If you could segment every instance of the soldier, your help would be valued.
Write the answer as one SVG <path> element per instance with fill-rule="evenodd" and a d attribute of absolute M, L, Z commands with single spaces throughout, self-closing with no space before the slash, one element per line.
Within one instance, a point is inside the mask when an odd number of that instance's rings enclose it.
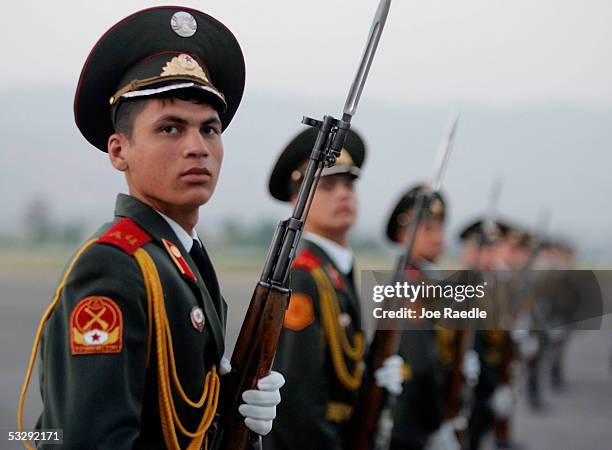
<path fill-rule="evenodd" d="M 587 308 L 591 314 L 581 315 L 577 314 L 577 305 L 584 305 L 589 303 L 588 297 L 580 287 L 580 272 L 572 270 L 574 266 L 575 250 L 567 243 L 557 240 L 548 240 L 543 243 L 539 261 L 542 271 L 535 289 L 540 310 L 545 317 L 546 321 L 547 351 L 550 362 L 549 372 L 551 389 L 557 393 L 563 390 L 564 382 L 563 359 L 568 340 L 571 334 L 569 325 L 579 318 L 594 318 L 596 309 Z"/>
<path fill-rule="evenodd" d="M 289 450 L 312 449 L 340 450 L 347 447 L 348 439 L 348 423 L 354 408 L 362 378 L 365 338 L 361 320 L 361 311 L 354 279 L 354 257 L 348 242 L 348 233 L 357 218 L 357 198 L 354 183 L 360 174 L 365 155 L 365 146 L 360 136 L 351 129 L 336 164 L 323 170 L 306 222 L 301 246 L 294 261 L 291 272 L 292 297 L 286 314 L 273 368 L 286 375 L 287 385 L 283 394 L 283 403 L 278 412 L 277 425 L 264 442 L 264 447 L 271 450 Z M 307 129 L 295 137 L 282 152 L 273 169 L 269 183 L 269 190 L 274 198 L 286 202 L 294 202 L 317 133 L 316 129 Z M 376 374 L 378 385 L 396 393 L 401 388 L 401 359 L 391 356 Z"/>
<path fill-rule="evenodd" d="M 560 392 L 565 388 L 564 359 L 571 331 L 567 324 L 572 323 L 576 304 L 583 300 L 575 278 L 565 277 L 564 281 L 556 279 L 556 286 L 561 285 L 560 292 L 551 299 L 548 317 L 550 322 L 555 325 L 555 329 L 548 332 L 550 343 L 550 386 L 556 392 Z M 553 250 L 554 268 L 572 274 L 575 267 L 575 249 L 568 243 L 561 241 L 553 242 Z"/>
<path fill-rule="evenodd" d="M 469 423 L 469 448 L 473 450 L 480 448 L 483 437 L 490 430 L 494 428 L 497 448 L 510 448 L 509 427 L 509 419 L 512 413 L 513 401 L 510 385 L 511 377 L 511 364 L 514 357 L 514 344 L 509 333 L 503 324 L 507 324 L 509 296 L 510 268 L 515 262 L 512 258 L 514 250 L 510 241 L 506 238 L 510 233 L 511 227 L 501 221 L 492 221 L 485 218 L 473 221 L 460 232 L 460 238 L 464 245 L 464 263 L 468 269 L 477 271 L 488 284 L 487 295 L 490 311 L 491 322 L 487 329 L 478 330 L 475 335 L 474 348 L 478 355 L 481 368 L 479 380 L 475 387 Z"/>
<path fill-rule="evenodd" d="M 63 429 L 64 449 L 198 449 L 206 445 L 208 429 L 215 415 L 221 376 L 230 369 L 228 360 L 222 360 L 227 306 L 221 294 L 215 270 L 195 230 L 200 207 L 212 197 L 219 176 L 223 152 L 221 133 L 229 126 L 242 97 L 245 75 L 243 55 L 235 37 L 221 22 L 198 10 L 162 6 L 139 11 L 113 26 L 94 46 L 81 72 L 74 105 L 76 124 L 87 141 L 108 155 L 113 167 L 125 174 L 130 195 L 118 194 L 114 219 L 100 227 L 68 264 L 54 299 L 41 321 L 20 404 L 20 423 L 23 399 L 40 339 L 41 355 L 40 381 L 43 406 L 37 429 Z M 262 435 L 269 432 L 280 397 L 279 389 L 284 381 L 280 374 L 272 373 L 258 381 L 258 389 L 244 392 L 240 411 L 248 428 Z"/>
<path fill-rule="evenodd" d="M 405 330 L 401 333 L 399 353 L 411 368 L 411 376 L 404 384 L 404 390 L 397 400 L 394 413 L 394 423 L 390 448 L 394 450 L 419 449 L 460 449 L 453 420 L 457 417 L 458 409 L 451 399 L 454 389 L 454 364 L 458 357 L 460 376 L 474 384 L 478 376 L 479 369 L 476 355 L 472 352 L 463 353 L 461 341 L 464 337 L 460 331 L 436 329 Z M 419 281 L 414 278 L 439 278 L 440 274 L 436 263 L 444 249 L 444 226 L 446 215 L 446 204 L 443 196 L 436 192 L 426 204 L 414 238 L 406 278 L 412 281 Z M 416 215 L 415 205 L 418 194 L 426 188 L 420 184 L 406 191 L 399 200 L 389 218 L 386 234 L 388 239 L 397 244 L 403 244 L 406 240 L 409 225 Z"/>

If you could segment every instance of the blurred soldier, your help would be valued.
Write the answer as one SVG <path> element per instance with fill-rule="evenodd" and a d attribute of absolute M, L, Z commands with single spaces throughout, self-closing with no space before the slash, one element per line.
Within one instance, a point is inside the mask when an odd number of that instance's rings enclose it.
<path fill-rule="evenodd" d="M 454 380 L 455 360 L 460 357 L 460 376 L 467 378 L 474 383 L 478 377 L 479 367 L 476 354 L 460 352 L 462 335 L 461 331 L 432 329 L 405 330 L 401 333 L 399 354 L 405 359 L 411 370 L 410 378 L 405 381 L 403 392 L 397 399 L 394 411 L 394 421 L 390 448 L 394 450 L 419 449 L 438 450 L 460 448 L 453 421 L 458 413 L 457 408 L 449 403 Z M 427 278 L 440 278 L 436 263 L 444 248 L 444 224 L 446 216 L 445 199 L 437 193 L 427 203 L 417 229 L 406 275 L 407 280 L 414 282 Z M 407 238 L 408 227 L 416 215 L 415 204 L 418 194 L 426 187 L 418 185 L 405 192 L 395 206 L 388 221 L 386 234 L 388 239 L 397 244 L 404 244 Z"/>
<path fill-rule="evenodd" d="M 516 284 L 515 299 L 512 313 L 514 322 L 512 326 L 511 335 L 518 350 L 518 356 L 522 359 L 527 375 L 527 394 L 528 402 L 532 410 L 539 412 L 544 411 L 540 378 L 541 367 L 546 349 L 548 323 L 538 297 L 538 284 L 542 282 L 542 272 L 532 270 L 537 257 L 543 247 L 537 242 L 537 238 L 524 231 L 517 230 L 518 237 L 514 244 L 515 248 L 512 262 L 515 273 Z"/>
<path fill-rule="evenodd" d="M 37 429 L 63 429 L 64 449 L 157 449 L 200 448 L 207 443 L 207 431 L 215 415 L 220 383 L 219 376 L 230 369 L 228 360 L 222 361 L 227 307 L 220 290 L 214 268 L 195 231 L 200 207 L 212 197 L 219 176 L 223 153 L 221 135 L 235 114 L 243 94 L 245 71 L 242 52 L 234 36 L 222 23 L 202 12 L 188 8 L 155 7 L 130 15 L 107 31 L 92 50 L 81 73 L 74 104 L 76 123 L 86 140 L 109 156 L 112 166 L 125 174 L 130 195 L 118 195 L 114 219 L 100 227 L 69 263 L 54 300 L 42 319 L 37 338 L 41 337 L 41 390 L 43 406 Z M 241 410 L 246 426 L 260 435 L 269 433 L 283 378 L 276 372 L 258 381 L 258 389 L 244 392 Z M 37 349 L 37 340 L 26 378 L 25 392 Z"/>
<path fill-rule="evenodd" d="M 334 450 L 345 449 L 348 441 L 348 423 L 354 408 L 362 378 L 365 338 L 361 320 L 361 309 L 354 279 L 354 257 L 348 241 L 348 233 L 356 220 L 358 206 L 354 183 L 360 174 L 365 155 L 365 146 L 360 136 L 351 130 L 347 136 L 345 145 L 335 165 L 323 170 L 308 216 L 301 245 L 291 269 L 291 284 L 292 294 L 273 367 L 286 375 L 287 385 L 283 393 L 283 404 L 278 410 L 277 425 L 264 442 L 264 448 L 271 450 L 325 449 Z M 272 172 L 269 183 L 269 190 L 273 197 L 283 202 L 294 202 L 315 140 L 317 130 L 309 128 L 296 136 L 281 153 Z M 396 393 L 401 389 L 402 359 L 392 355 L 376 373 L 378 385 Z"/>
<path fill-rule="evenodd" d="M 579 319 L 580 314 L 576 314 L 578 305 L 588 303 L 581 292 L 578 273 L 573 271 L 575 252 L 570 245 L 558 240 L 549 240 L 543 246 L 539 268 L 545 269 L 536 288 L 536 292 L 539 308 L 546 317 L 547 325 L 547 348 L 550 364 L 550 385 L 554 391 L 559 392 L 563 389 L 565 383 L 563 367 L 564 354 L 570 334 L 568 325 Z M 591 314 L 587 314 L 585 318 L 590 318 Z"/>
<path fill-rule="evenodd" d="M 550 313 L 550 323 L 557 325 L 554 330 L 549 330 L 549 337 L 551 349 L 550 372 L 551 387 L 557 392 L 562 391 L 565 385 L 564 366 L 564 356 L 566 351 L 570 333 L 568 326 L 572 321 L 575 305 L 579 304 L 580 298 L 575 295 L 576 291 L 575 289 L 560 288 L 562 290 L 553 302 Z M 569 271 L 575 269 L 575 251 L 571 245 L 559 242 L 553 246 L 553 256 L 555 259 L 554 268 L 565 271 Z M 574 293 L 574 299 L 567 298 Z M 565 285 L 567 287 L 567 277 Z"/>
<path fill-rule="evenodd" d="M 510 387 L 511 367 L 514 350 L 514 346 L 508 331 L 503 328 L 503 323 L 508 316 L 508 284 L 510 277 L 509 264 L 513 250 L 505 239 L 510 227 L 498 221 L 493 222 L 486 219 L 476 219 L 460 232 L 460 238 L 464 245 L 463 255 L 465 264 L 468 268 L 478 271 L 488 284 L 487 299 L 489 303 L 491 322 L 485 329 L 477 331 L 475 335 L 474 349 L 478 354 L 481 367 L 480 377 L 475 388 L 469 423 L 469 448 L 473 450 L 480 448 L 483 436 L 494 427 L 497 448 L 510 448 L 508 419 L 511 414 L 513 405 L 512 392 Z"/>

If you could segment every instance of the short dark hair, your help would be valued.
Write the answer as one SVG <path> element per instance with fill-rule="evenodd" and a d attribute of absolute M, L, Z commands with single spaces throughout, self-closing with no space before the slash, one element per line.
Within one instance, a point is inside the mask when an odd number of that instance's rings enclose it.
<path fill-rule="evenodd" d="M 171 91 L 152 96 L 142 97 L 138 97 L 122 101 L 118 106 L 115 115 L 114 127 L 115 132 L 123 134 L 131 140 L 133 132 L 133 128 L 135 120 L 139 113 L 145 108 L 149 101 L 154 100 L 160 100 L 164 105 L 167 101 L 171 103 L 175 100 L 179 100 L 188 101 L 197 104 L 209 104 L 219 112 L 223 111 L 224 107 L 218 99 L 204 91 L 192 89 L 181 89 L 183 90 Z"/>

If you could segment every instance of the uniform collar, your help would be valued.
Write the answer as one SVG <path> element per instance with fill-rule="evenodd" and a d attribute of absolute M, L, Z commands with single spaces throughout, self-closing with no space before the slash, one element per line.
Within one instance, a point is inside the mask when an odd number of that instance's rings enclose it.
<path fill-rule="evenodd" d="M 118 194 L 116 202 L 115 215 L 121 217 L 128 217 L 134 220 L 156 240 L 160 242 L 165 239 L 177 245 L 188 254 L 193 242 L 191 236 L 189 239 L 189 245 L 185 246 L 186 242 L 179 238 L 179 234 L 163 216 L 150 206 L 144 203 L 132 196 L 124 194 Z M 186 235 L 188 235 L 179 225 L 178 228 Z"/>
<path fill-rule="evenodd" d="M 196 231 L 194 227 L 191 235 L 188 234 L 182 226 L 181 226 L 175 221 L 169 217 L 157 210 L 154 210 L 162 217 L 163 217 L 172 229 L 183 246 L 189 253 L 192 248 L 194 239 L 199 241 L 199 239 Z"/>
<path fill-rule="evenodd" d="M 303 237 L 320 247 L 325 252 L 340 271 L 344 274 L 348 274 L 352 270 L 354 256 L 351 248 L 344 247 L 339 244 L 321 236 L 310 232 L 304 232 Z"/>
<path fill-rule="evenodd" d="M 179 226 L 180 230 L 188 237 L 188 243 L 179 237 L 179 232 L 172 227 L 172 223 L 151 207 L 132 196 L 124 194 L 118 194 L 116 202 L 115 213 L 116 217 L 128 217 L 133 220 L 161 245 L 162 241 L 166 240 L 178 246 L 182 256 L 187 262 L 193 272 L 199 272 L 200 270 L 189 254 L 189 250 L 193 244 L 193 238 Z M 208 273 L 199 277 L 195 281 L 187 277 L 187 282 L 192 284 L 197 290 L 199 298 L 203 301 L 204 311 L 208 322 L 219 359 L 224 353 L 224 320 L 221 306 L 217 307 L 214 303 L 221 304 L 222 300 L 219 290 L 215 272 L 207 256 L 208 263 L 206 269 Z M 202 276 L 206 277 L 207 287 Z"/>

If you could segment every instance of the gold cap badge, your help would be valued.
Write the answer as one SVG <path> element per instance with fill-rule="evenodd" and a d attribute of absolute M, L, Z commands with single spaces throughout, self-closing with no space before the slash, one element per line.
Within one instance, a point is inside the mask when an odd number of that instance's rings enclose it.
<path fill-rule="evenodd" d="M 187 54 L 181 54 L 172 58 L 164 67 L 160 75 L 161 77 L 183 75 L 192 76 L 201 79 L 204 83 L 211 84 L 206 74 L 202 68 L 193 57 Z"/>
<path fill-rule="evenodd" d="M 348 152 L 344 147 L 341 151 L 340 155 L 337 159 L 336 161 L 336 165 L 351 166 L 355 165 L 354 164 L 353 160 Z"/>

